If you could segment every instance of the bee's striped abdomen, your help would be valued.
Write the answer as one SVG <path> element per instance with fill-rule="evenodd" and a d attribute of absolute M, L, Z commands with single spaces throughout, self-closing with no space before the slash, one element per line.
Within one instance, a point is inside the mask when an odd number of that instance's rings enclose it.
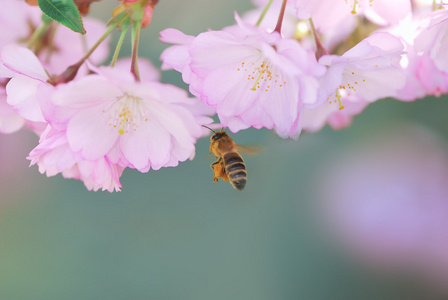
<path fill-rule="evenodd" d="M 247 174 L 245 165 L 241 156 L 236 152 L 228 152 L 223 157 L 225 169 L 231 183 L 236 189 L 242 191 L 246 185 L 247 179 Z"/>

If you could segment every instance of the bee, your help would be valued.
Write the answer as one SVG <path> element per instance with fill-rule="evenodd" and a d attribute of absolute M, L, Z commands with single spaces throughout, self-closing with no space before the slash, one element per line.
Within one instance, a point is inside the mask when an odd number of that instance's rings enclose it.
<path fill-rule="evenodd" d="M 210 155 L 213 154 L 218 160 L 210 165 L 214 173 L 214 182 L 218 182 L 218 179 L 221 178 L 225 181 L 229 181 L 235 189 L 242 191 L 245 187 L 247 180 L 247 171 L 242 157 L 237 150 L 239 147 L 225 131 L 221 130 L 217 132 L 205 126 L 203 126 L 214 132 L 210 139 Z"/>

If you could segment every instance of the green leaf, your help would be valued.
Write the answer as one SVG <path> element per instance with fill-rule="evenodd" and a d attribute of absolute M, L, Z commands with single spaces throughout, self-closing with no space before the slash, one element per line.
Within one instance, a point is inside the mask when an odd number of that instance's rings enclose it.
<path fill-rule="evenodd" d="M 85 34 L 85 30 L 83 26 L 81 16 L 77 7 L 73 0 L 38 0 L 38 4 L 43 13 L 52 19 L 76 32 L 83 34 Z"/>

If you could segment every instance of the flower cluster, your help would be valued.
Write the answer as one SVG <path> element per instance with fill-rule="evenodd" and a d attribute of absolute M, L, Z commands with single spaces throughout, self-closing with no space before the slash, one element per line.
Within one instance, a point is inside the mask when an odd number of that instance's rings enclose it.
<path fill-rule="evenodd" d="M 83 41 L 90 47 L 107 28 L 102 23 L 85 18 L 84 25 L 88 33 L 84 39 L 65 28 L 59 28 L 51 46 L 33 51 L 23 46 L 30 34 L 25 30 L 30 23 L 37 28 L 41 27 L 39 9 L 14 0 L 7 0 L 7 5 L 14 6 L 14 11 L 21 13 L 20 18 L 8 19 L 5 12 L 4 20 L 14 22 L 24 27 L 1 40 L 1 64 L 0 73 L 2 85 L 1 89 L 0 124 L 2 132 L 11 133 L 25 126 L 33 130 L 40 136 L 39 143 L 30 153 L 28 158 L 32 164 L 37 164 L 40 172 L 51 176 L 61 173 L 63 177 L 82 180 L 89 190 L 120 191 L 121 185 L 119 180 L 126 166 L 144 172 L 175 166 L 181 162 L 194 157 L 196 140 L 207 131 L 200 125 L 212 123 L 212 119 L 207 116 L 214 114 L 213 109 L 188 96 L 187 92 L 175 86 L 159 82 L 159 71 L 148 61 L 139 59 L 139 76 L 137 81 L 129 69 L 131 59 L 118 60 L 113 67 L 96 67 L 108 56 L 107 44 L 100 46 L 88 60 L 79 66 L 75 77 L 67 79 L 67 68 L 84 55 Z M 38 39 L 46 39 L 45 34 Z M 6 27 L 13 24 L 1 24 Z"/>
<path fill-rule="evenodd" d="M 430 13 L 429 4 L 411 5 L 411 1 L 367 0 L 363 1 L 331 0 L 315 1 L 297 0 L 281 1 L 253 0 L 258 8 L 240 17 L 236 16 L 237 24 L 218 31 L 207 31 L 196 36 L 187 36 L 174 29 L 167 29 L 161 32 L 161 41 L 174 44 L 162 53 L 163 69 L 172 68 L 182 73 L 183 80 L 189 85 L 190 91 L 208 105 L 214 107 L 222 124 L 233 132 L 251 127 L 273 129 L 282 137 L 298 138 L 301 130 L 317 131 L 327 123 L 337 129 L 349 125 L 353 117 L 374 101 L 388 97 L 410 101 L 429 95 L 439 95 L 447 92 L 447 58 L 445 49 L 448 45 L 445 39 L 448 31 L 448 11 L 441 5 L 436 6 L 436 11 Z M 279 31 L 277 17 L 280 10 L 283 25 Z M 268 8 L 267 13 L 262 13 L 264 7 Z"/>
<path fill-rule="evenodd" d="M 123 0 L 113 12 L 109 27 L 99 21 L 83 17 L 80 32 L 87 31 L 85 37 L 42 17 L 39 8 L 28 6 L 24 1 L 4 0 L 0 14 L 2 33 L 0 37 L 0 133 L 12 133 L 22 128 L 30 129 L 40 136 L 39 143 L 27 158 L 49 177 L 59 173 L 66 178 L 81 179 L 89 190 L 119 191 L 121 187 L 120 176 L 127 167 L 143 172 L 173 166 L 194 156 L 196 140 L 208 132 L 203 126 L 212 123 L 211 115 L 216 114 L 222 127 L 234 132 L 252 127 L 273 129 L 280 137 L 297 139 L 302 130 L 317 131 L 327 123 L 336 129 L 349 125 L 353 117 L 374 101 L 388 97 L 409 101 L 428 95 L 440 95 L 448 92 L 448 12 L 443 5 L 435 5 L 432 12 L 428 5 L 411 5 L 411 0 L 366 0 L 362 1 L 332 0 L 313 1 L 299 0 L 255 0 L 256 9 L 242 16 L 235 14 L 236 24 L 217 31 L 207 31 L 193 37 L 174 29 L 166 29 L 160 33 L 162 42 L 172 44 L 161 55 L 162 69 L 174 69 L 180 72 L 193 97 L 178 87 L 160 82 L 158 72 L 151 63 L 137 57 L 140 29 L 149 25 L 157 0 Z M 109 66 L 99 66 L 108 55 L 107 37 L 116 26 L 123 32 Z M 118 54 L 128 28 L 132 29 L 133 49 L 131 58 L 118 60 Z M 81 11 L 86 14 L 90 2 L 85 2 Z"/>

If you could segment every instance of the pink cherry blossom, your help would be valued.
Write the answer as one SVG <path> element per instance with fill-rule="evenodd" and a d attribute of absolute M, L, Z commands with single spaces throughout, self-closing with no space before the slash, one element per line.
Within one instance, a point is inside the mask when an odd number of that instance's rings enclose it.
<path fill-rule="evenodd" d="M 0 11 L 0 28 L 2 28 L 0 36 L 0 48 L 11 43 L 16 43 L 21 40 L 27 40 L 32 34 L 31 28 L 36 28 L 41 22 L 40 18 L 41 12 L 38 7 L 33 7 L 25 3 L 25 1 L 7 0 L 2 0 L 2 8 Z M 32 26 L 28 25 L 32 24 Z"/>
<path fill-rule="evenodd" d="M 221 31 L 211 31 L 200 34 L 193 40 L 189 37 L 181 36 L 178 32 L 170 31 L 161 32 L 165 40 L 174 40 L 179 37 L 179 46 L 171 52 L 180 52 L 186 58 L 184 63 L 174 59 L 174 55 L 162 55 L 165 64 L 173 66 L 187 74 L 186 82 L 190 84 L 190 91 L 201 98 L 203 102 L 215 108 L 222 125 L 229 128 L 233 132 L 250 127 L 274 129 L 283 138 L 289 137 L 298 138 L 300 130 L 298 117 L 302 106 L 312 104 L 317 101 L 318 78 L 324 74 L 325 68 L 317 63 L 313 53 L 308 52 L 301 47 L 297 41 L 290 39 L 283 39 L 277 32 L 269 33 L 258 28 L 244 23 L 236 16 L 238 25 L 226 28 Z"/>
<path fill-rule="evenodd" d="M 399 63 L 403 52 L 403 45 L 399 39 L 385 32 L 379 32 L 372 35 L 362 41 L 341 56 L 333 55 L 324 55 L 319 62 L 330 67 L 322 80 L 321 91 L 323 95 L 327 94 L 331 95 L 329 101 L 337 102 L 336 90 L 342 98 L 354 95 L 369 102 L 375 101 L 382 98 L 395 96 L 398 91 L 405 85 L 405 75 Z"/>
<path fill-rule="evenodd" d="M 76 33 L 64 26 L 58 26 L 51 43 L 47 42 L 42 44 L 38 52 L 38 56 L 46 69 L 52 74 L 57 74 L 61 73 L 69 66 L 77 62 L 84 54 L 102 35 L 106 30 L 106 26 L 103 22 L 87 17 L 83 17 L 83 24 L 86 30 L 86 34 L 82 36 L 78 33 Z M 4 28 L 0 37 L 0 49 L 4 46 L 11 43 L 26 45 L 34 30 L 42 24 L 41 17 L 41 12 L 39 8 L 28 5 L 24 1 L 10 0 L 2 0 L 2 8 L 0 12 L 0 28 Z M 103 62 L 107 57 L 109 53 L 108 44 L 109 38 L 99 46 L 90 57 L 89 60 L 96 64 Z M 85 73 L 88 70 L 84 67 L 83 69 Z"/>
<path fill-rule="evenodd" d="M 90 75 L 68 84 L 58 86 L 52 96 L 52 100 L 58 108 L 55 113 L 66 118 L 67 138 L 70 149 L 75 152 L 79 152 L 82 158 L 86 160 L 97 160 L 105 156 L 111 163 L 126 167 L 135 168 L 142 172 L 146 172 L 151 168 L 155 170 L 165 167 L 178 165 L 178 163 L 194 156 L 196 139 L 202 135 L 203 131 L 200 125 L 211 123 L 211 119 L 204 115 L 214 112 L 207 107 L 198 105 L 198 100 L 189 98 L 185 91 L 174 86 L 155 82 L 135 82 L 129 72 L 127 81 L 123 79 L 123 72 L 118 69 L 112 70 L 103 66 L 97 74 Z"/>
<path fill-rule="evenodd" d="M 321 129 L 327 121 L 333 128 L 338 129 L 348 126 L 351 122 L 352 116 L 360 113 L 369 103 L 385 97 L 396 96 L 398 92 L 405 84 L 405 74 L 399 64 L 402 52 L 403 46 L 399 39 L 387 33 L 375 33 L 361 42 L 341 56 L 333 55 L 325 55 L 318 61 L 329 67 L 321 82 L 319 94 L 321 100 L 327 96 L 328 102 L 318 102 L 313 106 L 305 106 L 301 114 L 301 125 L 304 130 L 315 131 Z"/>
<path fill-rule="evenodd" d="M 32 150 L 28 157 L 31 161 L 31 165 L 37 164 L 39 167 L 39 172 L 50 177 L 55 175 L 61 173 L 64 178 L 73 178 L 83 181 L 88 189 L 96 191 L 100 189 L 110 191 L 108 192 L 120 191 L 121 185 L 119 180 L 124 168 L 110 163 L 107 158 L 103 157 L 96 160 L 89 161 L 82 158 L 80 154 L 72 151 L 69 147 L 65 131 L 58 131 L 48 126 L 40 138 L 39 144 L 36 148 Z"/>

